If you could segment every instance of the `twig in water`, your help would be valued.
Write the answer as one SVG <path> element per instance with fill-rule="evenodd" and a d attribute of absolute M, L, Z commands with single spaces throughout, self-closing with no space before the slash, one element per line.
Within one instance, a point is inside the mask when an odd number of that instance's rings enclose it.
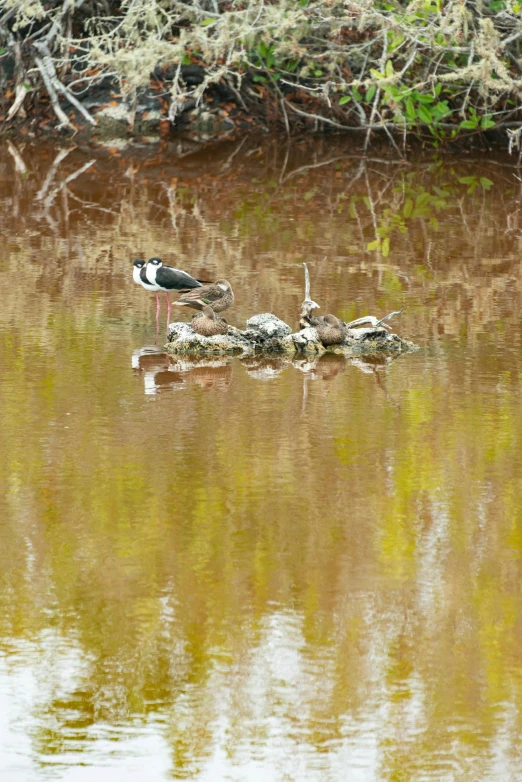
<path fill-rule="evenodd" d="M 63 190 L 70 182 L 74 180 L 91 167 L 96 161 L 95 158 L 87 163 L 79 169 L 71 174 L 57 187 L 51 191 L 44 201 L 44 204 L 47 210 L 51 205 L 59 192 Z"/>
<path fill-rule="evenodd" d="M 347 328 L 351 328 L 368 324 L 375 328 L 376 328 L 382 325 L 385 328 L 391 328 L 384 323 L 393 317 L 393 316 L 401 314 L 404 311 L 402 310 L 391 312 L 379 320 L 374 316 L 364 316 L 348 323 L 346 325 Z"/>
<path fill-rule="evenodd" d="M 57 172 L 58 167 L 64 158 L 72 151 L 73 147 L 66 149 L 61 149 L 56 156 L 50 168 L 42 186 L 34 199 L 37 201 L 43 200 L 47 194 L 49 188 Z"/>
<path fill-rule="evenodd" d="M 8 139 L 7 144 L 8 151 L 14 159 L 15 167 L 17 172 L 23 175 L 27 173 L 28 171 L 27 167 L 19 151 L 13 143 Z"/>
<path fill-rule="evenodd" d="M 310 316 L 313 309 L 320 308 L 320 306 L 310 298 L 310 279 L 307 264 L 303 263 L 304 270 L 305 274 L 305 298 L 302 305 L 301 317 Z"/>

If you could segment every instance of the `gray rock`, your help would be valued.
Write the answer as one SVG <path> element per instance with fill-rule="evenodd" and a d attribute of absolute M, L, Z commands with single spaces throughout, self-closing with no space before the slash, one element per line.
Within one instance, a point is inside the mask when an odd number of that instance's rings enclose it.
<path fill-rule="evenodd" d="M 319 339 L 316 329 L 310 326 L 302 330 L 291 335 L 291 338 L 297 352 L 308 353 L 314 353 L 321 354 L 325 352 L 325 349 Z"/>
<path fill-rule="evenodd" d="M 270 313 L 263 313 L 251 317 L 247 322 L 247 330 L 252 330 L 257 332 L 268 339 L 276 337 L 283 337 L 291 334 L 292 330 L 290 326 L 274 315 Z"/>
<path fill-rule="evenodd" d="M 268 313 L 251 317 L 247 323 L 247 328 L 244 332 L 230 325 L 226 334 L 207 337 L 196 334 L 189 323 L 179 322 L 170 324 L 167 351 L 172 354 L 211 355 L 241 354 L 244 356 L 285 354 L 290 357 L 299 354 L 318 357 L 327 352 L 349 356 L 379 352 L 394 353 L 417 349 L 415 345 L 382 328 L 348 329 L 343 343 L 325 348 L 319 340 L 316 329 L 310 326 L 292 334 L 291 328 L 277 317 Z"/>
<path fill-rule="evenodd" d="M 232 334 L 216 335 L 208 337 L 197 334 L 188 323 L 177 322 L 169 325 L 168 343 L 166 347 L 167 352 L 177 354 L 245 354 L 254 352 L 254 347 L 248 340 L 236 333 Z"/>
<path fill-rule="evenodd" d="M 169 324 L 168 328 L 169 334 L 168 336 L 169 342 L 179 339 L 187 339 L 195 335 L 195 333 L 192 328 L 190 324 L 185 322 L 174 322 Z"/>

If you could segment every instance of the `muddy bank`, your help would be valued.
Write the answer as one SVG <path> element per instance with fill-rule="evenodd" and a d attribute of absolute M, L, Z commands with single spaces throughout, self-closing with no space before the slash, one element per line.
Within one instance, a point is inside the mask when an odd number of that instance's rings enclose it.
<path fill-rule="evenodd" d="M 92 83 L 87 79 L 79 79 L 74 105 L 62 94 L 57 95 L 54 107 L 45 92 L 39 89 L 28 89 L 18 109 L 16 96 L 21 94 L 16 82 L 14 64 L 4 57 L 3 70 L 0 74 L 0 137 L 23 140 L 37 138 L 61 139 L 119 148 L 139 143 L 169 142 L 200 148 L 252 136 L 278 135 L 282 140 L 320 137 L 349 139 L 353 152 L 379 154 L 387 153 L 399 160 L 422 149 L 435 150 L 442 140 L 434 144 L 432 135 L 418 127 L 407 130 L 374 125 L 369 139 L 366 126 L 343 126 L 343 111 L 333 108 L 328 118 L 321 117 L 322 105 L 310 105 L 310 97 L 303 89 L 282 87 L 283 92 L 292 97 L 297 113 L 285 113 L 279 97 L 254 80 L 255 74 L 243 74 L 241 93 L 225 80 L 207 85 L 202 96 L 190 97 L 173 104 L 172 91 L 174 79 L 181 80 L 187 90 L 197 91 L 207 79 L 205 68 L 196 64 L 183 65 L 179 70 L 175 66 L 157 67 L 151 74 L 148 85 L 131 90 L 123 88 L 116 78 L 108 76 Z M 506 147 L 506 131 L 492 128 L 487 131 L 444 139 L 444 146 L 448 151 L 477 150 L 485 152 Z M 63 119 L 59 121 L 56 115 L 57 107 Z"/>
<path fill-rule="evenodd" d="M 198 65 L 183 65 L 178 73 L 177 67 L 156 68 L 151 75 L 148 86 L 125 92 L 116 78 L 106 77 L 97 83 L 81 82 L 76 109 L 64 96 L 57 96 L 58 105 L 68 123 L 58 121 L 55 110 L 45 93 L 34 90 L 28 91 L 19 109 L 13 112 L 16 89 L 14 63 L 5 60 L 0 80 L 0 136 L 17 137 L 69 137 L 103 143 L 112 139 L 129 140 L 142 137 L 167 138 L 186 137 L 199 144 L 247 134 L 255 131 L 261 134 L 281 129 L 281 110 L 252 79 L 251 74 L 245 77 L 241 95 L 224 81 L 208 86 L 202 98 L 190 98 L 179 103 L 173 112 L 171 90 L 176 75 L 189 89 L 197 89 L 205 80 L 205 69 Z M 293 132 L 303 131 L 307 123 L 297 116 L 292 125 Z"/>
<path fill-rule="evenodd" d="M 251 317 L 247 322 L 245 331 L 229 326 L 226 334 L 206 337 L 196 333 L 190 323 L 178 322 L 169 324 L 169 335 L 166 349 L 169 354 L 199 355 L 212 354 L 225 355 L 285 354 L 290 356 L 299 354 L 320 356 L 327 352 L 346 356 L 370 354 L 376 352 L 398 353 L 418 349 L 414 344 L 405 340 L 383 327 L 346 329 L 346 336 L 342 343 L 326 347 L 321 343 L 316 329 L 310 326 L 293 333 L 290 326 L 269 312 Z"/>

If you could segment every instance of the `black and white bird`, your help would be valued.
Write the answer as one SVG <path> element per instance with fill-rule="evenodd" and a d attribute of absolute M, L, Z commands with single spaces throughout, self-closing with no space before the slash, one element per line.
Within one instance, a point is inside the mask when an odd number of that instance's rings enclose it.
<path fill-rule="evenodd" d="M 203 282 L 195 278 L 183 271 L 170 266 L 164 265 L 161 259 L 157 257 L 152 257 L 147 263 L 145 270 L 145 276 L 148 283 L 153 286 L 155 290 L 162 290 L 166 293 L 168 310 L 168 322 L 170 322 L 171 304 L 169 295 L 169 291 L 186 292 L 195 288 L 202 287 Z"/>
<path fill-rule="evenodd" d="M 147 291 L 155 292 L 156 296 L 157 309 L 156 310 L 156 322 L 158 322 L 160 308 L 159 291 L 163 290 L 156 284 L 149 283 L 146 276 L 145 271 L 146 262 L 141 259 L 136 259 L 133 263 L 133 279 L 135 283 L 140 285 Z"/>

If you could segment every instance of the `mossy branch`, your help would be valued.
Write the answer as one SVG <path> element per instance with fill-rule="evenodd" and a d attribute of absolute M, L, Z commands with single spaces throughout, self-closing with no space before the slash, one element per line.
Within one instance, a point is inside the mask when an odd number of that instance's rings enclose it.
<path fill-rule="evenodd" d="M 522 25 L 520 0 L 503 0 L 501 10 L 469 0 L 450 0 L 443 6 L 439 0 L 415 0 L 407 5 L 397 0 L 382 4 L 365 0 L 312 0 L 298 4 L 291 0 L 218 1 L 144 0 L 49 0 L 6 0 L 0 22 L 0 43 L 16 65 L 15 96 L 7 113 L 10 121 L 18 114 L 27 92 L 45 89 L 61 125 L 71 125 L 58 97 L 61 93 L 91 124 L 95 120 L 69 88 L 65 74 L 77 85 L 83 76 L 89 89 L 109 73 L 116 75 L 124 96 L 150 84 L 151 75 L 174 65 L 169 108 L 166 115 L 173 123 L 185 103 L 200 101 L 204 93 L 218 81 L 234 85 L 238 103 L 247 109 L 272 95 L 282 108 L 279 117 L 289 134 L 295 125 L 312 122 L 340 129 L 366 129 L 366 148 L 373 130 L 381 129 L 391 134 L 428 134 L 439 144 L 465 134 L 513 126 L 520 119 L 518 107 L 522 93 Z M 184 77 L 184 66 L 199 65 L 202 75 L 197 84 Z"/>

